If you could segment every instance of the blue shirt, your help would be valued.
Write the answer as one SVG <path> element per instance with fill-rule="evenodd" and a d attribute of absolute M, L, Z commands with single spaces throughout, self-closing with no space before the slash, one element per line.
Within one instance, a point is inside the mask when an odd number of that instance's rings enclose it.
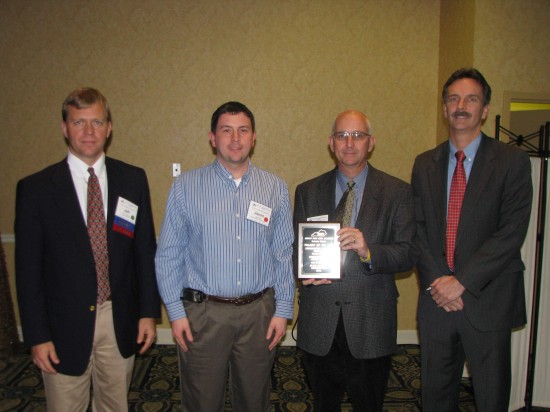
<path fill-rule="evenodd" d="M 463 163 L 465 171 L 466 177 L 466 181 L 468 182 L 469 177 L 477 151 L 479 147 L 481 140 L 481 134 L 480 134 L 463 150 L 465 154 L 465 158 Z M 447 189 L 447 203 L 448 201 L 450 192 L 450 188 L 453 174 L 456 166 L 457 160 L 455 155 L 458 150 L 449 139 L 449 145 L 450 149 L 449 154 L 448 170 Z"/>
<path fill-rule="evenodd" d="M 274 288 L 276 305 L 275 316 L 291 319 L 293 315 L 293 303 L 295 287 L 292 269 L 292 245 L 294 237 L 288 188 L 283 180 L 272 174 L 255 167 L 249 162 L 248 169 L 237 186 L 231 175 L 216 159 L 211 165 L 185 172 L 175 180 L 170 191 L 155 260 L 159 292 L 165 304 L 170 321 L 187 316 L 181 299 L 182 289 L 187 288 L 199 290 L 207 294 L 226 297 L 235 297 L 256 293 L 270 287 Z M 248 219 L 252 200 L 271 209 L 269 223 L 265 225 Z"/>

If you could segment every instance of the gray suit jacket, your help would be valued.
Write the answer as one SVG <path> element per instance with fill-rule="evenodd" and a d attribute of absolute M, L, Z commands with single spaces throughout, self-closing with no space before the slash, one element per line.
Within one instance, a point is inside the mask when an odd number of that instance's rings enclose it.
<path fill-rule="evenodd" d="M 523 274 L 524 266 L 520 254 L 520 248 L 523 243 L 529 223 L 532 199 L 532 188 L 529 158 L 525 152 L 483 135 L 469 178 L 463 202 L 455 249 L 455 275 L 466 289 L 463 298 L 465 314 L 476 329 L 483 331 L 501 330 L 519 326 L 526 322 Z M 412 181 L 414 194 L 417 225 L 416 245 L 418 256 L 417 268 L 419 275 L 421 291 L 418 310 L 419 319 L 425 319 L 431 322 L 445 321 L 447 312 L 437 307 L 429 295 L 423 292 L 436 278 L 451 273 L 445 258 L 445 245 L 449 143 L 445 142 L 434 149 L 417 156 L 413 170 Z"/>
<path fill-rule="evenodd" d="M 361 262 L 355 252 L 348 252 L 343 272 L 343 280 L 320 286 L 300 286 L 298 326 L 298 346 L 310 353 L 322 356 L 327 354 L 332 344 L 340 312 L 342 312 L 346 335 L 350 350 L 354 357 L 363 359 L 380 357 L 393 353 L 396 347 L 397 315 L 397 291 L 394 274 L 412 269 L 413 261 L 412 244 L 415 229 L 412 192 L 408 184 L 376 169 L 369 164 L 369 169 L 362 200 L 355 227 L 362 231 L 371 252 L 371 265 Z M 331 214 L 335 210 L 336 169 L 301 184 L 296 188 L 294 215 L 294 224 L 296 232 L 298 222 L 306 221 L 308 217 Z"/>

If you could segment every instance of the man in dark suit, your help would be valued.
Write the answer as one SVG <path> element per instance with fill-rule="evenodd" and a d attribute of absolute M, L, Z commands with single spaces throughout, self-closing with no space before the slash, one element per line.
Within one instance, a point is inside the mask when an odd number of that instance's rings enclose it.
<path fill-rule="evenodd" d="M 523 273 L 524 267 L 520 253 L 529 223 L 532 199 L 532 188 L 529 158 L 524 152 L 490 138 L 481 132 L 481 126 L 488 113 L 491 94 L 490 86 L 480 72 L 474 69 L 461 69 L 452 74 L 443 87 L 443 111 L 449 125 L 449 140 L 435 148 L 418 156 L 414 165 L 412 177 L 417 223 L 418 271 L 421 289 L 418 310 L 422 365 L 422 399 L 424 411 L 450 412 L 458 409 L 459 386 L 465 358 L 471 373 L 478 411 L 508 411 L 511 376 L 510 345 L 512 329 L 526 323 Z"/>
<path fill-rule="evenodd" d="M 160 317 L 160 301 L 155 279 L 154 260 L 156 245 L 147 179 L 144 170 L 104 156 L 104 149 L 112 129 L 111 114 L 106 99 L 96 89 L 82 88 L 69 94 L 62 106 L 62 130 L 70 150 L 66 159 L 20 181 L 17 188 L 15 232 L 16 236 L 16 275 L 19 306 L 25 343 L 31 347 L 33 362 L 41 369 L 44 380 L 48 411 L 86 411 L 89 405 L 90 381 L 93 381 L 93 409 L 100 411 L 125 411 L 136 349 L 141 344 L 140 353 L 146 352 L 156 335 L 155 318 Z M 88 201 L 93 198 L 96 203 L 91 206 Z"/>
<path fill-rule="evenodd" d="M 353 193 L 351 221 L 337 232 L 338 240 L 343 256 L 341 280 L 317 279 L 303 279 L 300 291 L 297 345 L 304 350 L 304 362 L 309 382 L 313 390 L 316 412 L 340 410 L 343 393 L 346 389 L 355 411 L 381 411 L 391 363 L 391 355 L 396 349 L 397 313 L 397 290 L 394 277 L 395 273 L 409 270 L 413 266 L 412 241 L 414 236 L 413 197 L 408 184 L 376 169 L 366 161 L 375 144 L 369 121 L 363 113 L 351 110 L 339 114 L 334 123 L 333 130 L 328 143 L 338 162 L 337 168 L 299 185 L 295 192 L 294 224 L 296 232 L 300 221 L 325 221 L 337 219 L 334 214 L 341 199 L 351 197 L 345 194 L 348 181 L 353 181 L 349 193 Z"/>

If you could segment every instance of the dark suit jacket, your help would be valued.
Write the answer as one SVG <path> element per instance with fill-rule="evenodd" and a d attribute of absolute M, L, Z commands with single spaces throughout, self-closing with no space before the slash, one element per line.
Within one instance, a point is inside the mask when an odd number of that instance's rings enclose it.
<path fill-rule="evenodd" d="M 361 205 L 355 226 L 363 233 L 371 253 L 371 265 L 361 262 L 355 252 L 348 252 L 343 272 L 343 280 L 320 286 L 301 286 L 298 322 L 298 346 L 310 353 L 322 356 L 327 354 L 332 344 L 340 312 L 342 312 L 346 335 L 351 353 L 357 358 L 374 358 L 394 353 L 396 346 L 397 316 L 396 307 L 398 294 L 394 277 L 395 273 L 409 270 L 413 264 L 412 243 L 415 229 L 412 193 L 408 184 L 384 173 L 369 165 L 369 169 Z M 297 223 L 311 217 L 330 214 L 335 210 L 336 169 L 301 184 L 296 188 L 294 215 L 294 225 L 297 233 Z"/>
<path fill-rule="evenodd" d="M 525 152 L 483 135 L 470 174 L 463 202 L 456 242 L 455 257 L 455 275 L 466 289 L 463 295 L 464 312 L 474 327 L 482 331 L 491 331 L 507 329 L 525 324 L 526 320 L 523 274 L 524 266 L 519 253 L 528 228 L 532 199 L 531 169 L 529 158 Z M 412 182 L 414 194 L 417 225 L 417 236 L 415 242 L 419 256 L 417 264 L 421 290 L 418 311 L 419 319 L 430 321 L 445 321 L 447 312 L 437 307 L 429 295 L 423 292 L 436 278 L 450 273 L 445 254 L 448 161 L 450 143 L 446 142 L 433 149 L 418 156 L 413 169 Z"/>
<path fill-rule="evenodd" d="M 17 187 L 15 232 L 16 236 L 16 274 L 19 305 L 25 344 L 31 346 L 53 340 L 60 363 L 55 369 L 64 374 L 80 375 L 85 371 L 92 349 L 96 313 L 97 279 L 90 241 L 67 161 L 63 161 L 21 180 Z M 147 179 L 144 170 L 106 157 L 108 188 L 107 225 L 111 291 L 114 324 L 118 346 L 122 356 L 129 357 L 135 353 L 139 318 L 147 317 L 156 318 L 160 316 L 160 302 L 155 278 L 154 259 L 156 244 Z M 119 196 L 139 206 L 133 239 L 113 230 L 113 220 Z"/>

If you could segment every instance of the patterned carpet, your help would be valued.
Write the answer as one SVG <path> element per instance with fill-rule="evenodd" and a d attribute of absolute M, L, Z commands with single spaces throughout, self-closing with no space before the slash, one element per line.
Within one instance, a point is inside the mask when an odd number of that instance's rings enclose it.
<path fill-rule="evenodd" d="M 175 346 L 169 345 L 158 345 L 149 351 L 146 355 L 137 357 L 129 398 L 130 411 L 164 412 L 179 411 L 180 400 L 178 367 Z M 28 353 L 22 351 L 12 356 L 0 356 L 0 411 L 15 411 L 34 412 L 45 411 L 45 399 L 40 375 L 32 363 Z M 301 351 L 293 347 L 279 347 L 277 351 L 277 355 L 272 375 L 271 412 L 313 412 L 312 399 L 301 364 Z M 392 360 L 392 368 L 384 408 L 386 412 L 420 411 L 419 397 L 420 381 L 420 353 L 418 345 L 401 345 Z M 460 411 L 464 412 L 475 411 L 472 390 L 468 380 L 464 380 L 462 385 Z M 342 405 L 342 412 L 352 412 L 351 404 L 345 398 Z M 226 411 L 231 411 L 229 400 L 226 405 Z"/>

